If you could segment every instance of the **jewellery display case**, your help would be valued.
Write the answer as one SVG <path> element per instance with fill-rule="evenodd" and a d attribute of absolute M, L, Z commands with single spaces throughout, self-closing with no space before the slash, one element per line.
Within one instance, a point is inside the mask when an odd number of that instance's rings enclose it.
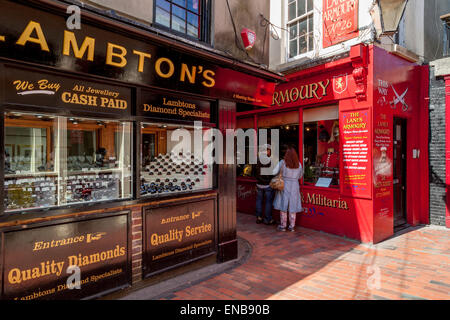
<path fill-rule="evenodd" d="M 21 113 L 7 113 L 5 121 L 5 154 L 5 172 L 4 187 L 5 191 L 4 204 L 7 211 L 12 211 L 60 206 L 78 203 L 123 199 L 132 197 L 131 126 L 128 122 L 80 119 Z"/>
<path fill-rule="evenodd" d="M 164 129 L 159 129 L 157 135 L 162 143 L 149 144 L 148 141 L 153 141 L 148 132 L 154 132 L 158 126 L 148 124 L 144 124 L 142 130 L 142 151 L 141 160 L 142 162 L 140 192 L 141 196 L 176 193 L 212 189 L 213 170 L 211 165 L 205 163 L 202 158 L 203 142 L 198 146 L 192 143 L 181 142 L 182 146 L 172 141 L 172 133 L 178 128 L 174 126 L 163 125 Z M 192 129 L 188 130 L 184 128 L 189 135 L 192 140 L 194 133 Z"/>

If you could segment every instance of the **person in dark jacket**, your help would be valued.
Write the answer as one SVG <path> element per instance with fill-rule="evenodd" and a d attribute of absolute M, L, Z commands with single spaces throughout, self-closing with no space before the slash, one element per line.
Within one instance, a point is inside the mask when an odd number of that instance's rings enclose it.
<path fill-rule="evenodd" d="M 258 156 L 258 162 L 255 169 L 255 174 L 257 181 L 256 214 L 256 223 L 263 223 L 269 225 L 276 224 L 272 216 L 272 201 L 274 192 L 270 185 L 273 175 L 265 175 L 261 174 L 261 168 L 268 168 L 272 165 L 269 163 L 264 165 L 260 161 Z M 267 150 L 266 156 L 270 158 L 271 152 L 270 145 L 265 145 L 263 149 L 260 153 L 260 155 Z M 264 218 L 263 217 L 262 208 L 263 210 L 263 203 L 265 203 Z M 263 201 L 265 196 L 265 202 Z"/>

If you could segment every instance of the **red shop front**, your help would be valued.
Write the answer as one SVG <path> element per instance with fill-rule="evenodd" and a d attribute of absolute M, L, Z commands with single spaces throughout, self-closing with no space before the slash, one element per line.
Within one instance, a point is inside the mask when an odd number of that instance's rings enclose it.
<path fill-rule="evenodd" d="M 393 235 L 395 229 L 410 225 L 429 224 L 428 199 L 428 101 L 428 69 L 413 63 L 373 45 L 359 45 L 352 47 L 347 57 L 307 69 L 286 74 L 287 82 L 277 86 L 271 107 L 238 113 L 237 127 L 244 129 L 279 129 L 280 157 L 288 144 L 297 148 L 305 174 L 300 181 L 302 202 L 306 210 L 297 214 L 297 225 L 334 234 L 369 243 L 377 243 Z M 255 215 L 256 182 L 250 165 L 240 166 L 237 175 L 237 211 Z M 247 146 L 250 151 L 257 147 L 255 142 L 253 146 Z"/>

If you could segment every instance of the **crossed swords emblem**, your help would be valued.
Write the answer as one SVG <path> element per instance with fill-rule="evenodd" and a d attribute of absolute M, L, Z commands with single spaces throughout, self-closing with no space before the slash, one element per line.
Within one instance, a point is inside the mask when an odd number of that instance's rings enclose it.
<path fill-rule="evenodd" d="M 392 102 L 390 102 L 390 104 L 395 106 L 392 108 L 396 108 L 396 105 L 400 102 L 402 105 L 402 109 L 404 112 L 408 110 L 409 108 L 409 107 L 406 103 L 404 98 L 409 88 L 407 88 L 400 96 L 397 92 L 393 86 L 391 85 L 392 88 L 395 96 L 396 96 Z"/>

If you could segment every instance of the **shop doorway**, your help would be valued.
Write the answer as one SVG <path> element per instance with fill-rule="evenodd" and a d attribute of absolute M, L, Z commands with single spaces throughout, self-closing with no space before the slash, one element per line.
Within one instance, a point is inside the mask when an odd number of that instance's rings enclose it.
<path fill-rule="evenodd" d="M 407 208 L 406 203 L 406 172 L 407 164 L 406 145 L 407 147 L 406 138 L 406 123 L 407 125 L 406 119 L 394 118 L 394 127 L 393 131 L 394 135 L 393 156 L 394 161 L 393 172 L 394 214 L 394 228 L 400 228 L 406 224 L 406 212 Z"/>

